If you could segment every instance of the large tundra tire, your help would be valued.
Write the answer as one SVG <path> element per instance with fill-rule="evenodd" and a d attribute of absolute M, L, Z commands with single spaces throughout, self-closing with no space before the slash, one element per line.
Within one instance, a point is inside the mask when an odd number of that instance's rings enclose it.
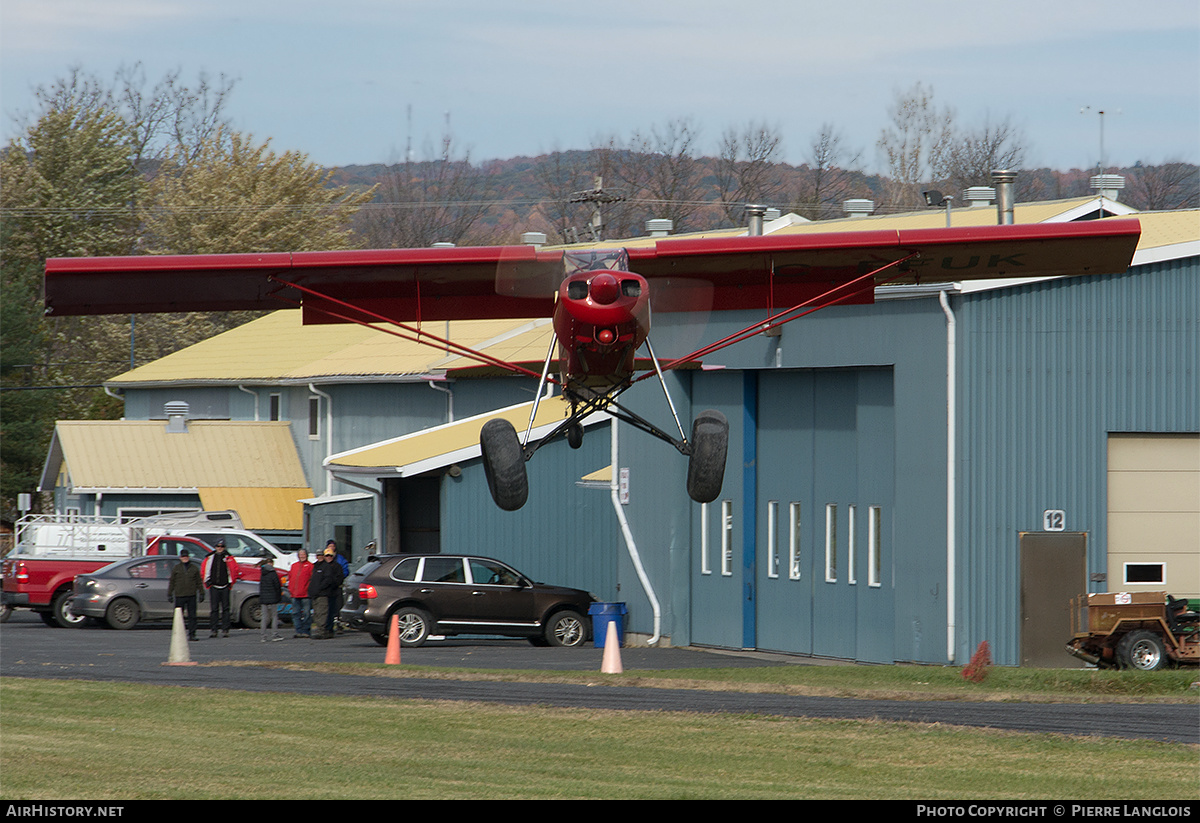
<path fill-rule="evenodd" d="M 506 420 L 496 418 L 488 421 L 481 429 L 480 440 L 482 459 L 489 490 L 497 506 L 506 511 L 516 511 L 524 505 L 528 497 L 528 484 L 524 452 L 513 425 Z"/>
<path fill-rule="evenodd" d="M 714 409 L 699 413 L 694 421 L 690 444 L 692 449 L 688 464 L 687 489 L 689 496 L 695 501 L 701 503 L 713 502 L 719 495 L 722 487 L 728 447 L 728 421 L 724 415 Z"/>

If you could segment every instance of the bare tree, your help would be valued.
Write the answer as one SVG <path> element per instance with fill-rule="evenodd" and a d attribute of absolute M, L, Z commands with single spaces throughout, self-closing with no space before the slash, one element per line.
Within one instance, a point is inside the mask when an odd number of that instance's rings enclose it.
<path fill-rule="evenodd" d="M 946 148 L 937 159 L 937 163 L 932 170 L 932 180 L 947 183 L 950 191 L 959 192 L 973 186 L 992 186 L 991 171 L 997 169 L 1018 169 L 1023 165 L 1025 152 L 1024 135 L 1006 118 L 996 123 L 987 120 L 977 129 L 956 132 L 950 138 Z"/>
<path fill-rule="evenodd" d="M 222 75 L 214 83 L 204 71 L 200 73 L 194 87 L 182 82 L 180 70 L 170 71 L 149 90 L 143 65 L 139 62 L 117 69 L 111 95 L 133 129 L 135 161 L 169 155 L 181 156 L 185 161 L 193 158 L 221 131 L 231 132 L 230 123 L 224 113 L 227 100 L 237 82 Z"/>
<path fill-rule="evenodd" d="M 649 132 L 635 131 L 631 137 L 619 171 L 621 182 L 630 192 L 642 219 L 664 218 L 672 220 L 675 231 L 685 231 L 701 206 L 700 166 L 694 152 L 699 130 L 691 118 L 679 118 L 651 128 Z"/>
<path fill-rule="evenodd" d="M 42 111 L 75 110 L 84 113 L 102 111 L 118 114 L 129 129 L 130 163 L 146 172 L 144 161 L 157 160 L 182 153 L 187 158 L 195 155 L 206 142 L 221 129 L 229 130 L 230 125 L 225 113 L 226 103 L 237 82 L 222 75 L 214 82 L 202 71 L 194 85 L 184 83 L 180 69 L 169 71 L 153 85 L 149 87 L 143 63 L 138 62 L 118 68 L 109 82 L 77 66 L 70 68 L 65 76 L 34 90 Z"/>
<path fill-rule="evenodd" d="M 440 156 L 417 163 L 410 158 L 387 168 L 381 177 L 375 200 L 360 211 L 359 229 L 367 245 L 380 248 L 425 247 L 441 242 L 460 244 L 469 238 L 473 229 L 489 208 L 487 178 L 484 172 L 470 163 L 469 151 L 456 156 L 453 137 L 448 131 L 441 137 Z"/>
<path fill-rule="evenodd" d="M 728 127 L 721 137 L 716 167 L 717 185 L 724 217 L 732 225 L 741 223 L 744 204 L 751 202 L 767 204 L 777 203 L 783 199 L 784 186 L 777 166 L 782 147 L 782 138 L 777 128 L 771 127 L 764 123 L 749 123 L 744 128 Z"/>
<path fill-rule="evenodd" d="M 1139 164 L 1127 171 L 1126 201 L 1131 205 L 1142 210 L 1168 210 L 1197 208 L 1200 204 L 1200 167 L 1177 160 L 1169 160 L 1163 164 L 1152 166 Z"/>
<path fill-rule="evenodd" d="M 888 206 L 905 208 L 920 204 L 920 185 L 933 179 L 936 170 L 942 168 L 953 137 L 954 112 L 952 108 L 938 109 L 933 102 L 933 90 L 918 82 L 906 91 L 897 91 L 893 103 L 887 111 L 891 122 L 881 132 L 876 144 L 884 157 L 890 178 L 885 193 Z"/>
<path fill-rule="evenodd" d="M 813 137 L 806 157 L 807 173 L 802 180 L 791 207 L 792 211 L 813 220 L 828 219 L 840 216 L 839 204 L 846 199 L 861 193 L 855 183 L 861 161 L 861 151 L 854 151 L 847 148 L 842 134 L 831 123 L 825 123 Z"/>
<path fill-rule="evenodd" d="M 545 161 L 536 164 L 534 171 L 539 191 L 539 202 L 536 210 L 549 226 L 559 242 L 568 242 L 573 238 L 572 229 L 577 229 L 581 207 L 571 199 L 573 194 L 584 189 L 592 183 L 592 175 L 589 170 L 591 153 L 587 152 L 573 152 L 553 151 Z"/>

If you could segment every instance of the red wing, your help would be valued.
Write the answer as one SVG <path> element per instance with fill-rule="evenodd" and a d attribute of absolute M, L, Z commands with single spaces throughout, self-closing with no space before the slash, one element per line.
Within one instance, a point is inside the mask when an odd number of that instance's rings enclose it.
<path fill-rule="evenodd" d="M 550 281 L 561 266 L 561 252 L 543 254 L 531 246 L 479 247 L 212 255 L 48 259 L 46 265 L 45 289 L 47 312 L 56 316 L 199 311 L 272 310 L 304 302 L 306 322 L 330 322 L 320 311 L 321 306 L 346 315 L 347 308 L 315 296 L 314 292 L 398 319 L 469 319 L 550 316 L 556 282 L 541 291 L 542 299 L 519 296 L 515 286 L 509 295 L 497 294 L 497 276 L 510 283 Z"/>
<path fill-rule="evenodd" d="M 899 275 L 890 269 L 884 276 L 889 283 L 934 283 L 980 279 L 1040 277 L 1124 272 L 1129 266 L 1140 235 L 1140 224 L 1134 219 L 1052 224 L 1031 224 L 951 229 L 776 234 L 754 237 L 659 240 L 654 247 L 630 249 L 630 267 L 653 283 L 656 278 L 678 276 L 714 283 L 713 309 L 791 307 L 916 251 L 920 256 L 901 265 Z M 871 302 L 869 288 L 858 302 Z M 655 304 L 656 311 L 671 310 Z"/>
<path fill-rule="evenodd" d="M 272 309 L 303 301 L 306 322 L 331 322 L 326 310 L 355 319 L 365 318 L 354 307 L 401 321 L 549 316 L 561 267 L 562 251 L 542 251 L 530 246 L 106 258 L 60 258 L 46 261 L 46 304 L 50 314 L 111 314 L 216 310 Z M 903 264 L 898 282 L 945 282 L 971 279 L 1117 273 L 1128 269 L 1141 229 L 1133 218 L 1085 222 L 892 231 L 781 233 L 766 236 L 698 239 L 674 238 L 629 248 L 630 268 L 652 281 L 678 280 L 711 285 L 712 309 L 783 307 L 794 305 L 881 266 L 919 251 L 920 257 Z M 655 311 L 671 310 L 671 300 L 655 304 Z M 676 308 L 694 308 L 685 297 Z M 870 302 L 870 288 L 857 299 Z"/>

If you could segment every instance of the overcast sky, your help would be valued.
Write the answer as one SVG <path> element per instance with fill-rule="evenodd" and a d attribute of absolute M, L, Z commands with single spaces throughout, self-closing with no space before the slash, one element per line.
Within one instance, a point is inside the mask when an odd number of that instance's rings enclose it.
<path fill-rule="evenodd" d="M 0 91 L 5 143 L 19 131 L 12 118 L 34 111 L 32 89 L 63 76 L 73 64 L 109 79 L 118 66 L 141 61 L 152 80 L 177 67 L 190 82 L 202 71 L 238 80 L 229 111 L 237 128 L 328 166 L 400 160 L 410 136 L 418 157 L 438 141 L 448 119 L 457 142 L 476 161 L 588 147 L 602 135 L 626 136 L 678 117 L 690 117 L 702 127 L 701 153 L 714 153 L 722 130 L 757 120 L 780 128 L 787 162 L 804 162 L 808 143 L 823 122 L 835 124 L 871 171 L 881 167 L 875 145 L 896 92 L 919 81 L 934 89 L 936 103 L 954 107 L 963 126 L 1009 118 L 1026 134 L 1027 167 L 1089 168 L 1099 160 L 1102 117 L 1105 158 L 1110 165 L 1176 159 L 1200 163 L 1200 4 L 1193 0 L 1004 0 L 865 0 L 744 3 L 703 0 L 603 0 L 591 3 L 472 0 L 4 0 L 0 5 Z"/>

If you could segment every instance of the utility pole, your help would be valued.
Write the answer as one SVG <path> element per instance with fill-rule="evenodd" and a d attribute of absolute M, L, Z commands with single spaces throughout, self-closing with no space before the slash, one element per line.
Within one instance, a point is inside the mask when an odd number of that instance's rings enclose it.
<path fill-rule="evenodd" d="M 574 193 L 569 197 L 568 202 L 573 203 L 590 203 L 592 207 L 592 213 L 588 225 L 588 229 L 592 241 L 597 242 L 603 240 L 603 219 L 600 205 L 618 202 L 625 200 L 625 196 L 619 192 L 605 191 L 603 187 L 603 180 L 602 176 L 595 176 L 593 189 Z"/>

